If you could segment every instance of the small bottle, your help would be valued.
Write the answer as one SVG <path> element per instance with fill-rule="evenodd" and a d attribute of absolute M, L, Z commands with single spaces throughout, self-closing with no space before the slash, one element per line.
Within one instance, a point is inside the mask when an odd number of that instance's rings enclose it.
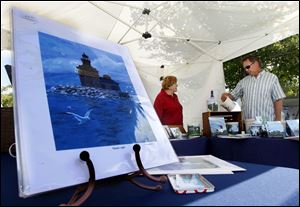
<path fill-rule="evenodd" d="M 211 91 L 211 95 L 210 97 L 207 101 L 208 111 L 218 111 L 218 102 L 216 98 L 214 97 L 213 90 Z"/>

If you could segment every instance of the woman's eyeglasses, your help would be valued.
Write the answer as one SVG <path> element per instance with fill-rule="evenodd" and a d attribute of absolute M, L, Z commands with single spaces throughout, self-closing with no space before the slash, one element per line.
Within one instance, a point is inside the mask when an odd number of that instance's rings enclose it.
<path fill-rule="evenodd" d="M 248 69 L 246 70 L 250 69 L 251 65 L 252 65 L 256 62 L 251 63 L 251 64 L 244 67 L 244 69 Z"/>

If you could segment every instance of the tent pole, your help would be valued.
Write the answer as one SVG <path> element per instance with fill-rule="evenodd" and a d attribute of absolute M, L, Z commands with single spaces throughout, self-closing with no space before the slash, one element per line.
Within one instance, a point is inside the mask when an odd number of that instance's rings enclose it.
<path fill-rule="evenodd" d="M 146 15 L 145 18 L 145 32 L 148 32 L 148 22 L 149 24 L 148 20 L 149 22 L 149 17 L 148 16 L 150 15 Z"/>
<path fill-rule="evenodd" d="M 165 9 L 168 11 L 165 12 L 161 18 L 162 19 L 169 14 L 170 10 L 168 10 L 172 7 L 170 6 Z M 148 31 L 151 32 L 159 23 L 160 22 L 156 22 L 155 26 L 154 24 L 153 27 Z M 173 6 L 177 5 L 179 2 L 176 2 Z"/>
<path fill-rule="evenodd" d="M 192 42 L 189 42 L 190 44 L 194 46 L 194 47 L 198 49 L 213 59 L 217 61 L 221 61 L 210 54 L 208 52 L 198 45 Z"/>
<path fill-rule="evenodd" d="M 122 45 L 130 43 L 138 40 L 142 38 L 135 38 L 135 39 L 120 43 L 122 44 Z M 152 26 L 152 28 L 148 31 L 151 32 L 159 23 L 160 22 L 156 22 L 156 24 Z M 163 18 L 168 15 L 168 12 L 170 11 L 168 11 L 165 13 L 164 14 L 162 17 Z M 169 10 L 171 7 L 167 8 L 165 8 Z M 173 5 L 175 5 L 179 2 L 177 2 Z"/>
<path fill-rule="evenodd" d="M 261 35 L 257 35 L 252 37 L 248 37 L 237 39 L 230 39 L 222 41 L 224 43 L 234 42 L 244 40 L 248 40 L 261 37 Z"/>
<path fill-rule="evenodd" d="M 199 39 L 189 38 L 179 37 L 163 36 L 155 36 L 159 38 L 171 39 L 175 39 L 188 41 L 192 41 L 197 42 L 195 41 L 200 42 L 206 42 L 217 43 L 220 41 L 212 40 L 207 40 Z"/>
<path fill-rule="evenodd" d="M 123 39 L 133 27 L 137 22 L 143 14 L 141 14 L 128 29 L 118 42 L 119 44 Z M 148 31 L 150 32 L 157 26 L 158 22 Z M 124 44 L 135 41 L 136 39 L 126 42 L 120 44 Z M 153 9 L 153 10 L 161 6 L 166 3 L 169 3 L 167 2 L 160 4 L 159 6 Z M 149 25 L 146 25 L 146 30 L 147 32 L 148 28 L 147 26 Z M 163 17 L 167 15 L 167 14 L 166 12 L 163 16 Z M 116 3 L 115 2 L 109 2 L 111 3 Z M 171 7 L 169 5 L 169 8 L 165 8 L 168 9 Z M 121 5 L 121 2 L 120 4 L 118 3 L 115 4 L 118 4 Z M 176 4 L 178 3 L 177 1 Z"/>
<path fill-rule="evenodd" d="M 162 3 L 151 9 L 151 11 L 152 11 L 157 9 L 165 4 L 169 3 L 167 0 L 166 2 Z M 177 3 L 177 2 L 176 1 L 176 3 Z"/>
<path fill-rule="evenodd" d="M 268 36 L 279 27 L 280 27 L 289 22 L 295 19 L 295 18 L 299 18 L 299 15 L 297 15 L 293 17 L 287 21 L 283 23 L 278 25 L 267 33 L 266 33 L 262 36 L 261 36 L 249 43 L 244 46 L 241 47 L 237 50 L 230 54 L 226 56 L 221 59 L 223 61 L 227 59 L 229 57 L 236 53 L 252 44 L 257 41 L 267 36 Z"/>
<path fill-rule="evenodd" d="M 128 29 L 125 33 L 120 39 L 118 42 L 118 45 L 128 33 L 130 30 L 131 28 L 132 30 L 132 27 L 136 24 L 143 14 L 141 14 L 134 22 Z"/>
<path fill-rule="evenodd" d="M 122 3 L 110 1 L 106 1 L 106 2 L 122 6 L 129 7 L 129 8 L 143 10 L 143 8 L 135 6 Z M 168 1 L 165 2 L 160 4 L 151 9 L 151 11 L 155 10 L 162 6 L 163 6 L 163 5 L 168 3 Z"/>
<path fill-rule="evenodd" d="M 11 32 L 5 29 L 1 28 L 1 51 L 4 50 L 11 50 Z"/>
<path fill-rule="evenodd" d="M 97 5 L 94 3 L 90 1 L 88 1 L 88 2 L 97 8 L 101 10 L 112 17 L 124 24 L 129 27 L 131 27 L 131 25 L 130 25 L 114 15 L 104 9 L 98 5 Z M 140 34 L 144 34 L 143 33 L 133 27 L 131 28 Z"/>
<path fill-rule="evenodd" d="M 136 41 L 140 39 L 142 39 L 142 37 L 138 38 L 136 38 L 131 40 L 120 43 L 122 45 L 130 43 Z"/>
<path fill-rule="evenodd" d="M 191 64 L 199 63 L 203 63 L 203 61 L 197 62 L 199 61 L 195 61 L 198 59 L 203 56 L 203 52 L 202 54 L 194 56 L 194 57 L 189 59 L 188 62 Z M 218 46 L 218 44 L 214 44 L 216 45 L 212 45 L 209 49 L 208 47 L 207 51 L 211 51 L 213 49 Z"/>
<path fill-rule="evenodd" d="M 222 61 L 222 62 L 229 57 L 243 49 L 249 46 L 250 45 L 251 45 L 255 42 L 261 39 L 267 35 L 262 35 L 264 36 L 261 36 L 255 39 L 249 43 L 241 47 L 235 51 L 226 56 L 221 59 Z"/>
<path fill-rule="evenodd" d="M 142 38 L 137 38 L 124 42 L 120 43 L 121 41 L 124 37 L 122 37 L 119 41 L 118 43 L 122 44 L 122 45 L 130 43 L 138 40 Z M 167 10 L 161 18 L 163 18 L 168 15 L 168 14 L 170 10 L 168 10 L 172 7 L 170 6 L 166 8 L 165 9 Z M 160 23 L 156 21 L 156 24 L 152 26 L 152 28 L 148 31 L 150 32 Z M 132 25 L 127 31 L 124 36 L 128 33 L 131 28 L 132 27 L 133 27 L 135 23 L 132 24 Z M 174 5 L 174 6 L 179 3 L 180 2 L 176 2 Z M 139 17 L 140 18 L 143 14 Z"/>
<path fill-rule="evenodd" d="M 219 61 L 220 60 L 216 60 L 218 59 L 212 56 L 212 55 L 207 52 L 202 48 L 196 44 L 190 41 L 187 42 L 189 43 L 202 52 L 203 52 L 209 56 L 210 57 L 214 59 L 215 60 Z M 159 22 L 165 26 L 166 27 L 173 31 L 176 35 L 177 34 L 184 36 L 180 33 L 179 33 L 172 28 L 168 25 L 163 22 L 162 22 L 155 17 L 153 15 L 149 14 L 152 18 L 158 22 Z M 187 39 L 189 38 L 184 38 Z"/>
<path fill-rule="evenodd" d="M 143 8 L 135 6 L 122 3 L 118 2 L 109 1 L 105 1 L 112 4 L 115 4 L 121 6 L 130 7 L 128 8 L 143 10 Z"/>

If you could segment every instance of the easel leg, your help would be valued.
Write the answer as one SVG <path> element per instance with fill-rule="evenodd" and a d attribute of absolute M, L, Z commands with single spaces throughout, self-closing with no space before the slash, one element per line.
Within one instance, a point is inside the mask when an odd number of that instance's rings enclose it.
<path fill-rule="evenodd" d="M 93 164 L 91 160 L 90 161 L 89 153 L 86 151 L 84 151 L 80 153 L 80 159 L 86 162 L 86 164 L 87 164 L 90 176 L 89 180 L 87 184 L 80 185 L 75 192 L 72 197 L 67 204 L 62 204 L 59 206 L 79 206 L 87 200 L 91 194 L 95 186 L 95 172 Z M 78 197 L 82 194 L 82 195 L 79 199 Z"/>
<path fill-rule="evenodd" d="M 150 190 L 158 191 L 162 189 L 162 187 L 161 185 L 153 186 L 148 186 L 140 183 L 132 178 L 140 174 L 144 175 L 147 178 L 155 182 L 163 183 L 167 181 L 167 177 L 165 176 L 163 176 L 155 177 L 151 175 L 145 170 L 141 161 L 140 155 L 139 153 L 141 148 L 140 145 L 136 144 L 132 147 L 135 152 L 136 161 L 139 168 L 139 171 L 132 174 L 133 175 L 128 175 L 127 179 L 132 183 L 143 189 Z"/>

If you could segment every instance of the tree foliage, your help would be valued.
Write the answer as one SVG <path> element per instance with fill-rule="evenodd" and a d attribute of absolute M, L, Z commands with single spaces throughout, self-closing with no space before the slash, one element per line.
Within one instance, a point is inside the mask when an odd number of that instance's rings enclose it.
<path fill-rule="evenodd" d="M 13 86 L 4 86 L 6 87 L 1 87 L 1 103 L 2 107 L 12 107 L 13 105 L 13 95 L 11 91 L 12 87 Z"/>
<path fill-rule="evenodd" d="M 297 34 L 268 46 L 247 54 L 243 55 L 243 57 L 251 54 L 257 56 L 261 59 L 264 69 L 274 74 L 278 77 L 280 83 L 287 97 L 288 96 L 299 96 L 299 35 Z M 246 75 L 242 67 L 241 60 L 241 56 L 224 63 L 224 69 L 225 81 L 230 90 L 234 89 L 239 80 L 241 80 Z"/>

